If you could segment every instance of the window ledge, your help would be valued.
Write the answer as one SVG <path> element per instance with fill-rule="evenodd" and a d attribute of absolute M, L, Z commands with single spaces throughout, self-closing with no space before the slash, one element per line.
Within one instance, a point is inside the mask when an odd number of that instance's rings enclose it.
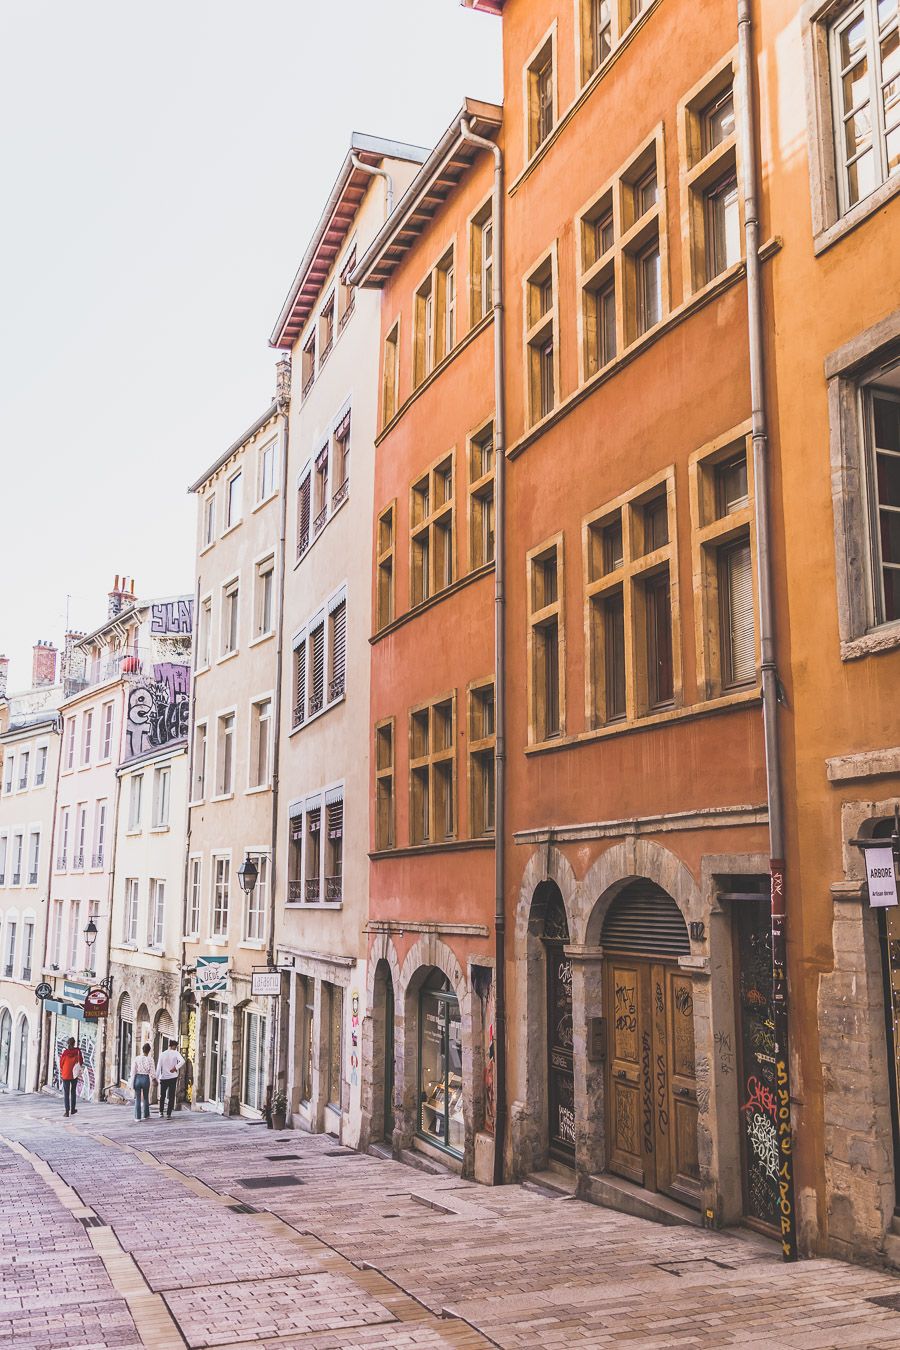
<path fill-rule="evenodd" d="M 136 942 L 130 941 L 124 941 L 117 945 L 117 949 L 131 952 L 139 950 Z"/>
<path fill-rule="evenodd" d="M 168 833 L 171 827 L 168 825 L 155 825 L 150 828 L 149 833 L 156 834 Z"/>
<path fill-rule="evenodd" d="M 143 833 L 141 827 L 137 827 L 133 828 L 130 828 L 125 831 L 126 837 L 134 837 L 138 836 Z"/>
<path fill-rule="evenodd" d="M 284 909 L 293 912 L 297 912 L 314 910 L 325 911 L 340 911 L 343 907 L 343 901 L 334 901 L 328 902 L 324 901 L 308 902 L 299 901 L 301 902 L 285 902 Z"/>
<path fill-rule="evenodd" d="M 198 557 L 202 557 L 213 548 L 214 548 L 217 541 L 214 539 L 203 546 L 198 552 Z"/>
<path fill-rule="evenodd" d="M 252 648 L 272 639 L 275 636 L 274 629 L 270 629 L 270 630 L 257 636 L 250 640 L 248 646 Z"/>
<path fill-rule="evenodd" d="M 492 561 L 467 573 L 399 616 L 370 636 L 369 641 L 373 645 L 444 600 L 460 591 L 470 584 L 493 572 L 495 565 Z"/>
<path fill-rule="evenodd" d="M 495 837 L 491 835 L 465 839 L 456 839 L 371 851 L 367 854 L 370 860 L 377 861 L 398 857 L 411 857 L 438 853 L 477 850 L 495 850 Z"/>
<path fill-rule="evenodd" d="M 217 660 L 216 664 L 219 665 L 223 664 L 239 655 L 240 649 L 236 648 L 220 656 Z"/>
<path fill-rule="evenodd" d="M 204 805 L 206 800 L 205 796 L 198 799 L 188 801 L 188 808 L 195 808 Z"/>
<path fill-rule="evenodd" d="M 228 801 L 234 799 L 234 792 L 227 792 L 229 793 L 217 794 L 210 798 L 211 802 L 215 803 Z"/>
<path fill-rule="evenodd" d="M 568 735 L 561 736 L 524 747 L 525 755 L 543 754 L 585 743 L 636 732 L 666 724 L 725 712 L 748 705 L 760 705 L 762 700 L 761 692 L 756 686 L 742 691 L 695 703 L 685 707 L 673 708 L 647 715 L 631 721 L 625 721 Z"/>
<path fill-rule="evenodd" d="M 854 639 L 842 641 L 840 651 L 842 661 L 856 660 L 871 655 L 875 655 L 900 648 L 900 621 L 880 626 Z"/>
<path fill-rule="evenodd" d="M 195 669 L 193 673 L 195 678 L 196 677 L 208 672 L 211 668 L 208 663 L 204 665 Z"/>
<path fill-rule="evenodd" d="M 230 525 L 225 529 L 219 537 L 219 539 L 223 539 L 238 529 L 243 522 L 243 517 L 242 517 Z"/>
<path fill-rule="evenodd" d="M 244 788 L 244 795 L 255 795 L 266 792 L 271 791 L 271 783 L 262 784 Z"/>
<path fill-rule="evenodd" d="M 851 208 L 830 226 L 814 235 L 813 242 L 814 255 L 818 257 L 872 216 L 900 192 L 900 173 L 896 172 L 887 181 L 883 183 L 869 196 Z"/>
<path fill-rule="evenodd" d="M 266 944 L 264 940 L 257 940 L 243 939 L 238 945 L 238 949 L 243 949 L 257 951 L 265 950 Z"/>
<path fill-rule="evenodd" d="M 276 487 L 265 497 L 256 502 L 251 511 L 251 515 L 261 510 L 275 499 L 280 494 L 280 488 Z"/>
<path fill-rule="evenodd" d="M 224 947 L 228 947 L 228 940 L 227 936 L 210 936 L 207 940 L 209 946 Z"/>

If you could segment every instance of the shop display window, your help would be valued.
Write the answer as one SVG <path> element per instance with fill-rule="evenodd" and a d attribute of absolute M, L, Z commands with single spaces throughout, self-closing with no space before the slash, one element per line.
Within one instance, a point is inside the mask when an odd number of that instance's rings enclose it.
<path fill-rule="evenodd" d="M 461 1025 L 458 1001 L 445 976 L 436 970 L 425 983 L 420 998 L 420 1031 L 419 1086 L 420 1108 L 419 1132 L 424 1139 L 460 1156 L 464 1146 Z"/>

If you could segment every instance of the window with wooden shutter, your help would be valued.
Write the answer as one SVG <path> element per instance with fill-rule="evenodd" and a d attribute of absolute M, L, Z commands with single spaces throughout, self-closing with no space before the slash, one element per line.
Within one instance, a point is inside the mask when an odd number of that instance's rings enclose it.
<path fill-rule="evenodd" d="M 321 806 L 316 806 L 308 809 L 306 818 L 307 824 L 305 882 L 305 901 L 314 903 L 320 901 L 321 843 Z"/>
<path fill-rule="evenodd" d="M 330 664 L 329 701 L 339 698 L 345 693 L 346 649 L 346 598 L 341 598 L 332 610 L 330 616 Z"/>
<path fill-rule="evenodd" d="M 311 509 L 311 475 L 308 471 L 298 487 L 298 529 L 297 558 L 301 557 L 309 547 L 310 537 Z"/>
<path fill-rule="evenodd" d="M 343 823 L 343 789 L 334 789 L 326 794 L 326 813 L 327 837 L 325 899 L 329 902 L 340 902 L 342 898 Z"/>
<path fill-rule="evenodd" d="M 719 563 L 720 630 L 722 682 L 725 688 L 752 683 L 756 677 L 752 566 L 749 540 L 745 539 L 720 551 Z"/>
<path fill-rule="evenodd" d="M 324 621 L 320 621 L 312 631 L 310 637 L 310 657 L 309 715 L 311 716 L 320 711 L 324 705 L 324 684 L 325 634 Z"/>
<path fill-rule="evenodd" d="M 349 463 L 351 415 L 349 411 L 343 417 L 334 432 L 334 461 L 332 510 L 336 509 L 347 498 L 349 491 Z"/>
<path fill-rule="evenodd" d="M 293 726 L 300 726 L 305 719 L 306 685 L 306 641 L 305 636 L 294 650 L 294 695 Z"/>

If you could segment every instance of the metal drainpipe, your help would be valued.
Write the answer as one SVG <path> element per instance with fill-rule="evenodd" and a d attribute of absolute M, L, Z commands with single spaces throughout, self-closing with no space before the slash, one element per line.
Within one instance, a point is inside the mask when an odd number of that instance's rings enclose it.
<path fill-rule="evenodd" d="M 195 747 L 196 696 L 195 673 L 197 666 L 197 650 L 196 645 L 198 618 L 200 609 L 201 577 L 199 571 L 195 585 L 191 661 L 191 709 L 188 740 L 186 825 L 183 870 L 183 893 L 182 914 L 186 916 L 186 903 L 188 892 L 192 817 L 193 775 Z M 175 1023 L 176 1045 L 180 1049 L 181 1044 L 185 988 L 185 971 L 187 963 L 186 934 L 182 931 L 178 977 L 178 998 Z M 194 1085 L 198 1080 L 196 1056 L 195 1061 L 191 1066 L 192 1078 L 191 1110 L 195 1099 Z M 199 1022 L 199 1005 L 196 1005 L 195 1030 Z M 176 1083 L 176 1106 L 179 1110 L 183 1103 L 178 1100 L 178 1089 Z M 186 1068 L 184 1087 L 185 1098 L 188 1085 Z M 186 927 L 183 917 L 181 926 L 183 931 Z M 189 1048 L 189 1040 L 186 1036 L 186 1049 Z"/>
<path fill-rule="evenodd" d="M 351 162 L 355 168 L 368 175 L 383 177 L 386 183 L 386 219 L 392 214 L 394 205 L 394 190 L 392 177 L 386 170 L 369 165 L 360 160 L 356 152 L 351 152 Z"/>
<path fill-rule="evenodd" d="M 743 164 L 743 196 L 745 228 L 753 473 L 764 729 L 770 850 L 773 994 L 776 1046 L 776 1094 L 778 1103 L 779 1163 L 779 1206 L 784 1260 L 793 1262 L 798 1257 L 788 1041 L 788 996 L 786 962 L 784 829 L 778 731 L 778 686 L 771 549 L 767 418 L 765 380 L 762 280 L 759 253 L 758 156 L 757 152 L 758 118 L 755 98 L 751 0 L 738 0 L 738 68 L 742 96 L 739 102 Z"/>
<path fill-rule="evenodd" d="M 506 1123 L 505 895 L 506 717 L 505 677 L 506 663 L 505 627 L 506 607 L 505 506 L 505 366 L 503 267 L 503 152 L 495 143 L 474 133 L 465 117 L 459 124 L 462 138 L 491 152 L 494 158 L 494 181 L 492 199 L 493 229 L 492 306 L 493 313 L 495 404 L 494 430 L 495 556 L 494 612 L 495 618 L 495 998 L 496 1005 L 495 1068 L 495 1138 L 493 1180 L 495 1185 L 503 1184 Z"/>
<path fill-rule="evenodd" d="M 269 921 L 267 951 L 267 965 L 275 966 L 275 895 L 280 774 L 279 767 L 282 715 L 283 657 L 283 633 L 288 470 L 290 384 L 288 379 L 287 390 L 283 381 L 279 382 L 277 398 L 279 415 L 283 426 L 280 518 L 277 575 L 277 602 L 273 731 L 272 778 L 271 851 L 269 861 Z M 268 1126 L 272 1125 L 272 1098 L 276 1090 L 277 1026 L 281 1013 L 281 995 L 272 999 L 272 1013 L 269 1019 L 269 1082 L 266 1095 L 266 1117 Z"/>
<path fill-rule="evenodd" d="M 50 925 L 52 917 L 52 904 L 51 899 L 56 833 L 59 774 L 61 766 L 63 735 L 63 719 L 61 713 L 56 711 L 55 731 L 59 738 L 59 756 L 57 760 L 56 778 L 54 788 L 54 797 L 49 846 L 49 860 L 48 883 L 46 902 L 47 908 L 42 955 L 40 984 L 45 981 L 44 972 L 48 965 Z M 35 1091 L 40 1093 L 47 1082 L 42 1061 L 45 1035 L 49 1046 L 49 1014 L 44 1012 L 44 1000 L 41 1000 L 38 1030 L 37 1060 L 35 1082 Z M 65 699 L 65 678 L 63 674 L 63 702 Z"/>

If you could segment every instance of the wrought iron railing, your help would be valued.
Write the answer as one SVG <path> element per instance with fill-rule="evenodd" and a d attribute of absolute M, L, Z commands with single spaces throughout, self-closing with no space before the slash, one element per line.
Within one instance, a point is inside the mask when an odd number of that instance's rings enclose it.
<path fill-rule="evenodd" d="M 332 508 L 337 509 L 349 495 L 349 478 L 345 478 L 341 484 L 336 490 L 332 499 Z"/>
<path fill-rule="evenodd" d="M 310 375 L 305 383 L 302 387 L 301 397 L 305 399 L 309 392 L 315 380 L 315 370 Z"/>
<path fill-rule="evenodd" d="M 104 865 L 104 855 L 102 851 L 92 855 L 92 868 L 97 869 L 101 869 Z"/>
<path fill-rule="evenodd" d="M 295 880 L 290 880 L 288 884 L 288 899 L 289 903 L 294 903 L 301 902 L 304 897 L 304 891 L 303 882 L 299 879 Z"/>
<path fill-rule="evenodd" d="M 83 870 L 84 866 L 84 852 L 77 852 L 73 858 L 73 870 Z"/>
<path fill-rule="evenodd" d="M 318 534 L 324 526 L 328 517 L 328 508 L 327 503 L 314 519 L 313 528 L 314 534 Z"/>
<path fill-rule="evenodd" d="M 345 676 L 342 674 L 329 682 L 329 701 L 336 699 L 343 695 L 345 688 Z"/>
<path fill-rule="evenodd" d="M 298 560 L 307 551 L 310 541 L 310 535 L 308 530 L 299 537 L 297 548 L 297 554 Z"/>
<path fill-rule="evenodd" d="M 351 298 L 347 306 L 339 320 L 339 331 L 342 331 L 345 325 L 354 311 L 355 307 L 355 290 L 351 292 Z"/>
<path fill-rule="evenodd" d="M 342 876 L 326 877 L 325 900 L 331 902 L 338 902 L 342 900 Z"/>
<path fill-rule="evenodd" d="M 292 725 L 295 727 L 302 725 L 305 719 L 304 710 L 303 705 L 295 705 L 293 712 L 293 721 Z"/>
<path fill-rule="evenodd" d="M 28 880 L 27 884 L 30 886 L 36 885 L 38 880 L 38 873 L 36 870 L 28 873 Z"/>
<path fill-rule="evenodd" d="M 320 884 L 318 878 L 308 878 L 305 883 L 305 889 L 304 896 L 306 902 L 317 902 L 320 897 Z"/>
<path fill-rule="evenodd" d="M 309 697 L 309 715 L 312 716 L 320 711 L 324 705 L 324 698 L 322 694 Z"/>
<path fill-rule="evenodd" d="M 56 870 L 61 871 L 66 870 L 67 864 L 67 855 L 64 852 L 56 857 Z"/>
<path fill-rule="evenodd" d="M 21 871 L 15 871 L 12 875 L 11 881 L 11 885 L 18 886 L 21 882 Z"/>

